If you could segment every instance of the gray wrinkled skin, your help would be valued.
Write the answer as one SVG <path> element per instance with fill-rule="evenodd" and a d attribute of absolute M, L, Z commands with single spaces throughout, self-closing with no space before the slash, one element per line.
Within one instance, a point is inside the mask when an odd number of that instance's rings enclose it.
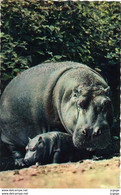
<path fill-rule="evenodd" d="M 24 148 L 28 143 L 28 137 L 32 138 L 39 134 L 52 131 L 67 132 L 72 135 L 74 145 L 79 148 L 84 148 L 88 150 L 92 150 L 104 148 L 110 143 L 110 129 L 113 120 L 112 115 L 112 110 L 111 101 L 109 95 L 109 87 L 102 77 L 96 72 L 87 66 L 79 63 L 69 62 L 63 62 L 59 63 L 47 63 L 36 66 L 25 71 L 20 75 L 13 79 L 6 88 L 0 100 L 0 127 L 2 130 L 2 135 L 1 137 L 3 142 L 8 143 L 16 158 L 20 158 L 21 154 L 16 154 L 16 147 Z"/>
<path fill-rule="evenodd" d="M 35 137 L 32 139 L 29 138 L 29 141 L 27 146 L 26 147 L 26 153 L 24 159 L 25 164 L 30 166 L 31 165 L 35 164 L 37 162 L 42 163 L 40 164 L 57 163 L 61 163 L 71 161 L 80 160 L 79 155 L 78 156 L 79 151 L 74 146 L 72 140 L 72 136 L 66 133 L 56 132 L 47 132 L 49 133 L 40 134 Z"/>

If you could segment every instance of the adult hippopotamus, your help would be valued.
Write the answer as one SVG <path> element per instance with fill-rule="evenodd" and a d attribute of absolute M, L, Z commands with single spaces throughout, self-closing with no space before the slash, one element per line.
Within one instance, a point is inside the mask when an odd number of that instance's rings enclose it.
<path fill-rule="evenodd" d="M 110 129 L 113 120 L 112 115 L 112 107 L 109 95 L 109 89 L 108 85 L 102 77 L 97 72 L 85 65 L 73 62 L 61 62 L 57 63 L 44 63 L 36 66 L 24 71 L 10 82 L 4 91 L 0 101 L 0 129 L 2 129 L 1 136 L 2 141 L 8 144 L 14 156 L 16 164 L 22 164 L 26 145 L 28 144 L 28 138 L 34 138 L 36 135 L 52 131 L 56 131 L 68 133 L 72 135 L 74 145 L 78 148 L 83 148 L 90 151 L 107 147 L 111 140 L 110 133 Z"/>

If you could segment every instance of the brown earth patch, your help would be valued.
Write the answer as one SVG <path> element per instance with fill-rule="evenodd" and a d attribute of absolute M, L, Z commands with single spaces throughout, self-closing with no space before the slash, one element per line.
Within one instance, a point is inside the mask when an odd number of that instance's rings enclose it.
<path fill-rule="evenodd" d="M 91 160 L 85 160 L 81 162 L 74 163 L 54 164 L 39 166 L 32 166 L 28 168 L 24 168 L 19 170 L 8 171 L 4 171 L 0 172 L 0 188 L 119 188 L 120 186 L 120 158 L 118 157 L 114 157 L 114 158 L 106 160 L 101 160 L 97 161 Z"/>

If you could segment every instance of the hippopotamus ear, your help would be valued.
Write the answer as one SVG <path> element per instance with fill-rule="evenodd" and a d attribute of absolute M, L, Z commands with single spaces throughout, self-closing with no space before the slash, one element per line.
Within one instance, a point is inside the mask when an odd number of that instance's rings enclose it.
<path fill-rule="evenodd" d="M 110 87 L 108 85 L 108 87 L 104 89 L 105 92 L 109 97 L 110 93 Z"/>
<path fill-rule="evenodd" d="M 39 144 L 43 142 L 44 142 L 44 138 L 40 135 L 38 141 Z"/>
<path fill-rule="evenodd" d="M 29 143 L 31 140 L 31 138 L 29 136 L 28 139 Z"/>

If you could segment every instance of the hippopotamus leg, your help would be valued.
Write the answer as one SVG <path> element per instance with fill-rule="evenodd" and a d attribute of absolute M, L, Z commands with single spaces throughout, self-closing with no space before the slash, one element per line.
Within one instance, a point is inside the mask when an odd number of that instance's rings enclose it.
<path fill-rule="evenodd" d="M 12 153 L 14 160 L 14 162 L 16 167 L 21 167 L 25 166 L 25 164 L 23 160 L 25 155 L 25 153 L 23 149 L 24 148 L 17 149 L 19 148 L 17 148 L 13 145 L 9 145 L 9 148 Z"/>
<path fill-rule="evenodd" d="M 17 144 L 13 144 L 12 141 L 11 142 L 9 138 L 8 138 L 3 134 L 2 133 L 1 138 L 2 142 L 7 144 L 9 150 L 12 154 L 13 160 L 14 158 L 14 163 L 15 167 L 19 167 L 23 166 L 22 167 L 26 165 L 24 164 L 23 161 L 25 154 L 25 149 L 24 145 L 21 145 L 21 146 Z"/>
<path fill-rule="evenodd" d="M 55 151 L 53 158 L 53 163 L 60 163 L 61 161 L 60 157 L 61 153 L 60 155 L 61 152 L 59 148 L 58 150 Z"/>

